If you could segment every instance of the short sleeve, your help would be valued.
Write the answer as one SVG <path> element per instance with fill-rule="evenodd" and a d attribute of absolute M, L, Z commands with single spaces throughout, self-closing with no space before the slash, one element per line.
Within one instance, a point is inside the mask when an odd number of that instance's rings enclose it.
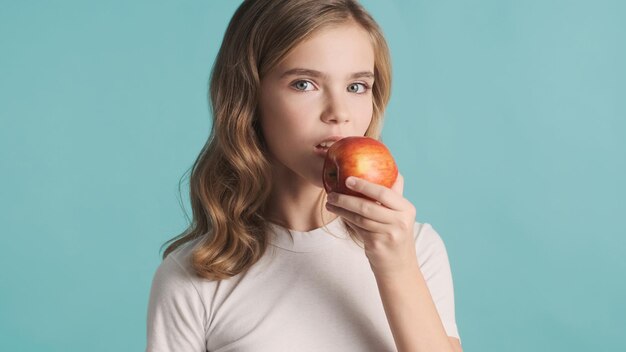
<path fill-rule="evenodd" d="M 449 260 L 444 242 L 431 225 L 427 223 L 423 224 L 416 223 L 417 238 L 416 239 L 416 250 L 421 271 L 426 282 L 444 327 L 448 336 L 455 337 L 460 339 L 455 317 L 455 311 L 454 292 L 452 275 Z"/>
<path fill-rule="evenodd" d="M 204 326 L 206 311 L 202 301 L 188 271 L 174 258 L 172 253 L 165 258 L 156 271 L 152 283 L 148 307 L 147 322 L 147 341 L 146 352 L 206 351 L 205 332 Z"/>

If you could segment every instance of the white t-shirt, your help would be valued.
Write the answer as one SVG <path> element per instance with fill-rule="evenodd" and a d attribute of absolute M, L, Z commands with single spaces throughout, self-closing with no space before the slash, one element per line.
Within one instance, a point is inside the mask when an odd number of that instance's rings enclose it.
<path fill-rule="evenodd" d="M 270 245 L 265 255 L 247 271 L 225 280 L 211 281 L 195 276 L 189 261 L 191 250 L 198 240 L 189 242 L 174 251 L 160 264 L 153 279 L 148 308 L 147 325 L 147 352 L 170 352 L 197 351 L 226 352 L 303 351 L 379 352 L 396 350 L 373 273 L 363 250 L 348 236 L 344 222 L 337 218 L 325 226 L 333 235 L 322 227 L 307 232 L 291 231 L 292 239 L 287 229 L 271 223 Z M 414 235 L 419 265 L 448 336 L 459 337 L 455 317 L 453 283 L 448 257 L 443 241 L 429 223 L 421 224 L 416 222 Z"/>

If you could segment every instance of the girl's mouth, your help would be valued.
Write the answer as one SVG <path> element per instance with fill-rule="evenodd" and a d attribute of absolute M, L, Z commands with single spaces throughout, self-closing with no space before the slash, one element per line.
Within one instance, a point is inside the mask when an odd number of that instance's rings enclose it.
<path fill-rule="evenodd" d="M 327 147 L 323 147 L 319 145 L 315 147 L 315 153 L 318 155 L 325 157 L 329 148 Z"/>

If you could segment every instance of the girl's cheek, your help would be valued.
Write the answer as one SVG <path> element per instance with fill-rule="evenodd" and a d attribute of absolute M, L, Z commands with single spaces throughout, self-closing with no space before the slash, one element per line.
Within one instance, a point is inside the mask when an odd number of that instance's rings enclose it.
<path fill-rule="evenodd" d="M 289 110 L 293 114 L 307 114 L 312 113 L 317 110 L 316 107 L 320 104 L 319 99 L 315 99 L 315 97 L 307 96 L 303 96 L 306 94 L 297 94 L 291 96 L 285 103 L 285 108 Z"/>

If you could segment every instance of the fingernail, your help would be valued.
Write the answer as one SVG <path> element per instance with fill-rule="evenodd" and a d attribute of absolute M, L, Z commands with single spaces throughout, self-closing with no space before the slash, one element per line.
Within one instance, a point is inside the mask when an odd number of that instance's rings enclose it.
<path fill-rule="evenodd" d="M 346 184 L 349 188 L 350 187 L 354 186 L 356 183 L 356 181 L 354 177 L 349 177 L 348 179 L 347 177 Z"/>

